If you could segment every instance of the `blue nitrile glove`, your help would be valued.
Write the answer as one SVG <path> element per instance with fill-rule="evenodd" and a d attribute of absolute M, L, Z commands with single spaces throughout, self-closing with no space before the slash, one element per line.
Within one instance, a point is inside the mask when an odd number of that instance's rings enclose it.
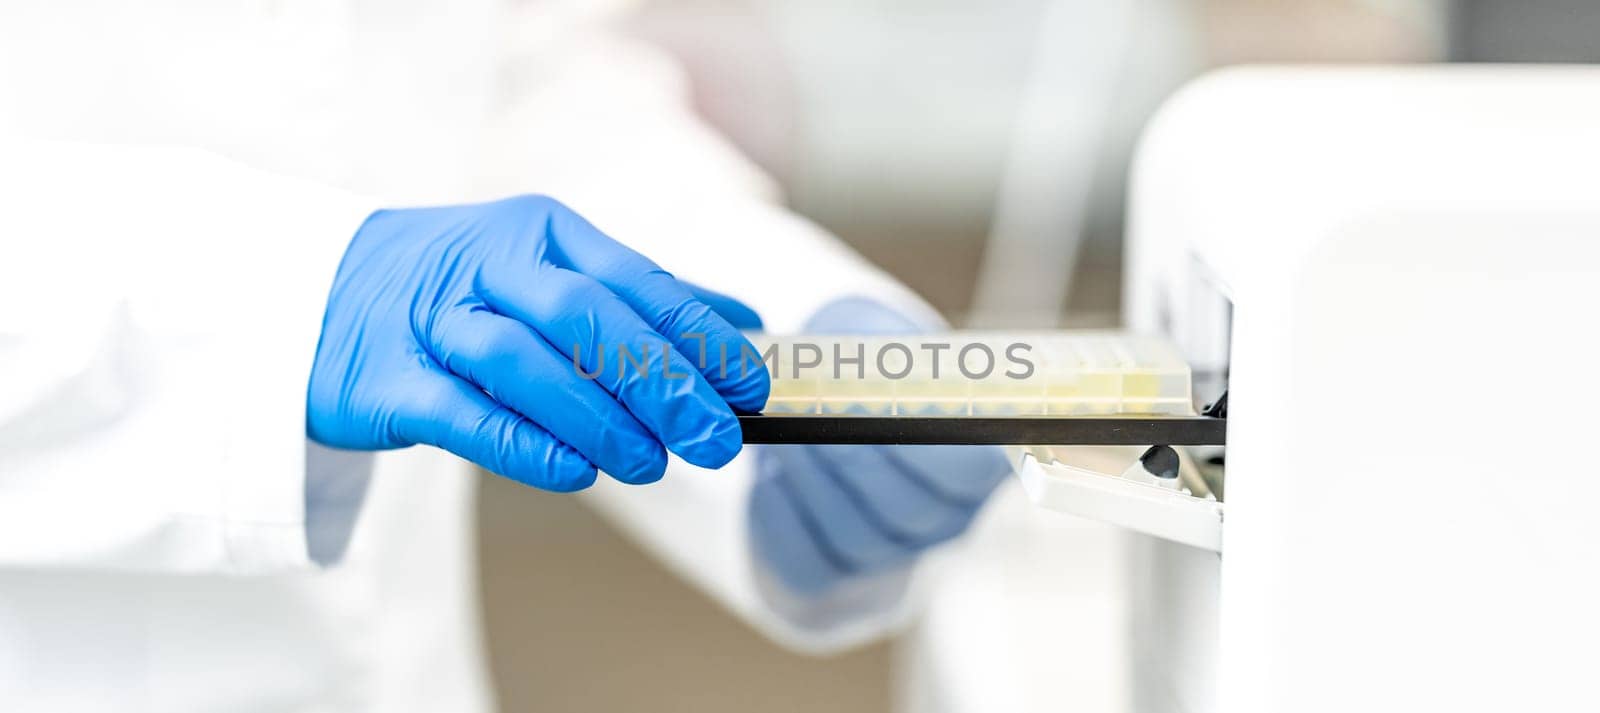
<path fill-rule="evenodd" d="M 852 578 L 882 573 L 908 565 L 922 552 L 963 532 L 994 488 L 1009 472 L 1008 463 L 999 448 L 964 446 L 764 446 L 756 455 L 757 479 L 749 505 L 754 551 L 759 563 L 776 576 L 792 594 L 819 595 Z M 805 331 L 820 334 L 900 334 L 917 332 L 915 323 L 871 300 L 852 298 L 831 302 L 810 319 Z"/>
<path fill-rule="evenodd" d="M 371 450 L 425 444 L 441 447 L 507 477 L 549 490 L 568 491 L 589 486 L 599 468 L 625 483 L 647 483 L 663 476 L 667 449 L 696 465 L 718 468 L 740 451 L 742 434 L 733 409 L 755 411 L 764 405 L 770 386 L 765 369 L 718 374 L 719 344 L 735 355 L 747 341 L 705 301 L 713 298 L 744 322 L 755 318 L 748 308 L 679 281 L 642 256 L 606 236 L 569 209 L 548 197 L 523 196 L 486 204 L 379 211 L 368 218 L 348 247 L 331 290 L 308 391 L 307 430 L 311 439 L 336 448 Z"/>

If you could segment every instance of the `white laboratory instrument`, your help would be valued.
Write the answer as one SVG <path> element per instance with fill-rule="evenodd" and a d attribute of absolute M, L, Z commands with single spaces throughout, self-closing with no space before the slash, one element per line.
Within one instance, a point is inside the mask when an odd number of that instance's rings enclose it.
<path fill-rule="evenodd" d="M 1128 707 L 1138 711 L 1212 712 L 1598 710 L 1600 695 L 1591 678 L 1600 654 L 1600 504 L 1590 499 L 1598 471 L 1586 446 L 1600 431 L 1600 335 L 1595 314 L 1600 305 L 1600 68 L 1485 67 L 1247 68 L 1214 73 L 1180 92 L 1157 116 L 1143 141 L 1132 184 L 1125 309 L 1131 329 L 1173 338 L 1195 370 L 1199 399 L 1230 392 L 1222 502 L 1134 483 L 1081 498 L 1089 473 L 1019 455 L 1024 484 L 1035 503 L 1113 522 L 1132 532 L 1126 552 L 1128 617 Z M 1071 690 L 1061 690 L 1060 710 L 1075 709 Z"/>

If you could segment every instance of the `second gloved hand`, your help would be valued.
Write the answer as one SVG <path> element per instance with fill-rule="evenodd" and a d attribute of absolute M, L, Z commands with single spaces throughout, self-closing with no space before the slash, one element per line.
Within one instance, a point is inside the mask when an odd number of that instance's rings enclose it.
<path fill-rule="evenodd" d="M 338 448 L 373 450 L 424 444 L 438 446 L 520 482 L 563 492 L 592 484 L 598 468 L 624 482 L 643 483 L 661 478 L 669 451 L 696 465 L 718 468 L 741 449 L 741 432 L 733 410 L 757 411 L 764 405 L 770 385 L 765 369 L 721 371 L 701 350 L 739 354 L 745 338 L 707 302 L 719 302 L 746 327 L 758 326 L 753 311 L 679 281 L 652 262 L 606 236 L 566 207 L 549 198 L 526 196 L 486 204 L 380 211 L 369 217 L 347 249 L 330 294 L 308 391 L 307 432 L 313 440 Z"/>
<path fill-rule="evenodd" d="M 792 593 L 808 596 L 824 595 L 842 582 L 906 567 L 922 552 L 963 532 L 996 486 L 1011 470 L 998 448 L 965 446 L 836 446 L 765 446 L 757 455 L 757 480 L 749 503 L 753 549 L 759 563 Z M 916 331 L 916 325 L 876 302 L 847 298 L 825 306 L 807 324 L 806 331 L 816 334 L 896 334 Z"/>

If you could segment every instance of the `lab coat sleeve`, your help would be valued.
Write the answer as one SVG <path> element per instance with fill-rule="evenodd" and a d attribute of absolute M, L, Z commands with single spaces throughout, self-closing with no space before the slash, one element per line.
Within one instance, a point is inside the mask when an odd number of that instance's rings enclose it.
<path fill-rule="evenodd" d="M 308 473 L 308 446 L 304 433 L 305 391 L 327 293 L 343 249 L 373 205 L 341 192 L 256 171 L 195 149 L 77 144 L 0 137 L 0 470 L 0 567 L 177 572 L 261 573 L 314 567 L 312 552 L 335 558 L 354 518 L 365 486 L 363 466 L 335 455 Z"/>
<path fill-rule="evenodd" d="M 769 332 L 795 332 L 821 305 L 844 296 L 861 296 L 882 302 L 925 324 L 940 324 L 937 314 L 917 296 L 818 227 L 780 207 L 775 183 L 695 117 L 689 108 L 687 86 L 676 65 L 648 48 L 607 36 L 569 33 L 559 51 L 563 69 L 514 101 L 486 134 L 484 191 L 490 195 L 534 190 L 561 198 L 601 228 L 679 276 L 739 298 L 759 311 Z M 590 503 L 661 561 L 763 633 L 796 650 L 822 654 L 869 641 L 895 628 L 914 609 L 916 577 L 907 569 L 854 583 L 822 601 L 787 596 L 752 556 L 748 504 L 754 480 L 753 448 L 748 448 L 733 463 L 715 472 L 674 461 L 662 482 L 635 488 L 604 479 L 585 495 Z"/>

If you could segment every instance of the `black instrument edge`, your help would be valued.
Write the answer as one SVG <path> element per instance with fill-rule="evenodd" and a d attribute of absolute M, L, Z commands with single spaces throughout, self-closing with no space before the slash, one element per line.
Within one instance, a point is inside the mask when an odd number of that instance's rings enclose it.
<path fill-rule="evenodd" d="M 739 415 L 745 444 L 944 445 L 1225 445 L 1227 419 L 1206 416 L 1178 417 L 959 416 L 947 417 L 832 415 Z"/>

